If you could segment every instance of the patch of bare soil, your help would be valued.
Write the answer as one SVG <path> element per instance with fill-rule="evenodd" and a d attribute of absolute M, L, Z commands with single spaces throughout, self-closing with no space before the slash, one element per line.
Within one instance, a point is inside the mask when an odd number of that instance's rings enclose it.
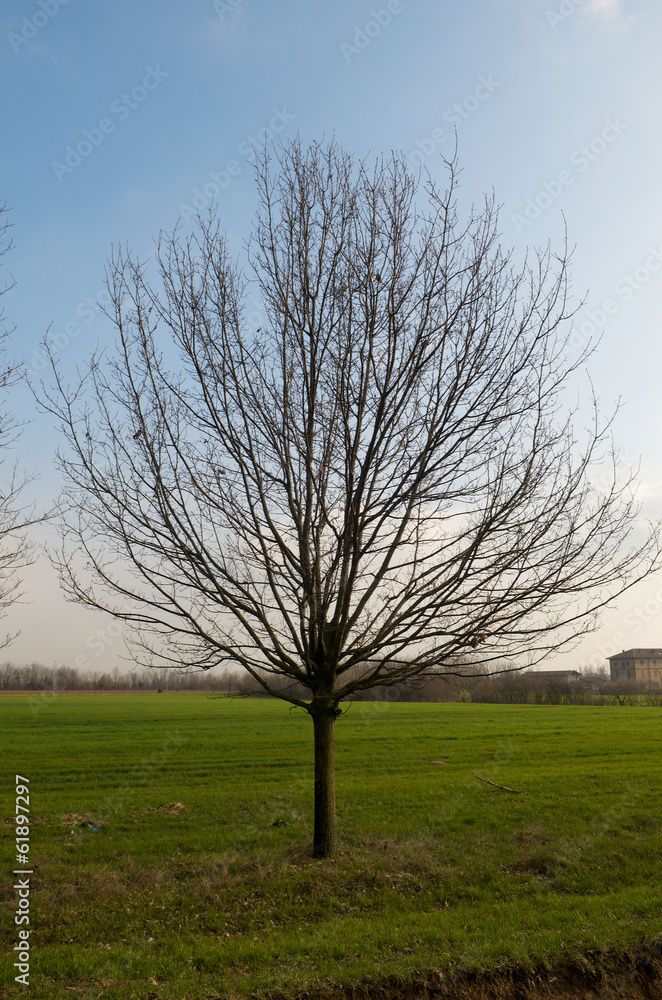
<path fill-rule="evenodd" d="M 531 968 L 519 967 L 507 968 L 488 974 L 459 970 L 444 976 L 432 971 L 414 982 L 396 978 L 380 981 L 366 982 L 350 986 L 332 986 L 304 991 L 293 996 L 270 992 L 262 1000 L 659 1000 L 662 996 L 662 939 L 642 944 L 636 949 L 617 954 L 592 952 L 583 957 Z"/>

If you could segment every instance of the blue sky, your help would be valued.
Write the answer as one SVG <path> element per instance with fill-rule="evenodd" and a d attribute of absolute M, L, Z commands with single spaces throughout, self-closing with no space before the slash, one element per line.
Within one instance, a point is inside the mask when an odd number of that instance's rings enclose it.
<path fill-rule="evenodd" d="M 305 141 L 332 136 L 360 156 L 400 149 L 442 183 L 445 173 L 439 154 L 450 154 L 457 127 L 465 206 L 493 189 L 500 205 L 502 241 L 521 254 L 527 246 L 561 246 L 565 224 L 575 249 L 573 271 L 577 305 L 585 297 L 576 322 L 577 342 L 603 335 L 589 372 L 604 411 L 623 400 L 614 436 L 628 463 L 641 459 L 641 497 L 648 517 L 662 514 L 660 370 L 662 274 L 662 128 L 661 7 L 658 0 L 401 0 L 374 3 L 243 0 L 112 0 L 4 0 L 0 14 L 1 117 L 0 198 L 12 207 L 14 249 L 4 271 L 17 285 L 2 301 L 16 329 L 13 349 L 35 371 L 41 366 L 39 346 L 48 327 L 58 346 L 63 370 L 71 374 L 97 345 L 113 345 L 114 333 L 98 308 L 103 299 L 104 266 L 112 245 L 128 243 L 137 254 L 149 256 L 155 236 L 216 198 L 222 222 L 236 249 L 246 237 L 256 202 L 249 150 L 267 129 L 286 139 L 299 132 Z M 5 625 L 23 632 L 6 654 L 18 662 L 66 663 L 85 652 L 94 668 L 113 666 L 122 650 L 117 638 L 95 634 L 110 624 L 99 616 L 64 603 L 45 558 L 25 574 L 27 603 L 12 609 Z M 617 648 L 662 644 L 662 577 L 641 584 L 605 616 L 602 630 L 550 665 L 559 667 L 599 661 Z M 59 435 L 20 386 L 9 401 L 16 416 L 30 421 L 19 444 L 22 464 L 41 475 L 30 494 L 46 505 L 59 487 L 53 461 Z"/>

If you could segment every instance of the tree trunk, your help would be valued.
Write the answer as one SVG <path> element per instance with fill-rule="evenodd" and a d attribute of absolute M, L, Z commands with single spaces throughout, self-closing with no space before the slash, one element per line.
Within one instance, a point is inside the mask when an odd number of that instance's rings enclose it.
<path fill-rule="evenodd" d="M 313 857 L 319 859 L 330 857 L 336 853 L 337 845 L 335 791 L 334 724 L 339 711 L 335 706 L 314 706 L 310 713 L 313 719 L 315 748 L 314 755 L 314 830 Z"/>

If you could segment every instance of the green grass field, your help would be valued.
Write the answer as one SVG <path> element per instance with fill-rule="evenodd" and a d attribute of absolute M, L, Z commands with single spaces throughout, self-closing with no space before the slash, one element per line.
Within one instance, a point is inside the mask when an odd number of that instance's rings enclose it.
<path fill-rule="evenodd" d="M 662 716 L 656 709 L 425 704 L 354 703 L 336 726 L 337 797 L 342 854 L 331 862 L 312 862 L 312 724 L 307 716 L 279 702 L 177 695 L 1 697 L 3 850 L 4 997 L 26 996 L 27 989 L 13 982 L 14 844 L 14 772 L 30 778 L 32 891 L 30 996 L 35 1000 L 65 998 L 232 998 L 277 988 L 293 993 L 304 985 L 467 968 L 486 969 L 586 953 L 595 947 L 626 947 L 660 933 L 662 909 Z M 478 777 L 523 791 L 515 795 L 480 781 Z"/>

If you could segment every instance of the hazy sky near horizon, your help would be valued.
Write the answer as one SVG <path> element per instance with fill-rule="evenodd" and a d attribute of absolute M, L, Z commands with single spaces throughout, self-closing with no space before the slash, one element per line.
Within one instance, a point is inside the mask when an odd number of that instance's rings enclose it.
<path fill-rule="evenodd" d="M 574 250 L 573 270 L 578 350 L 589 336 L 603 339 L 590 364 L 590 377 L 604 413 L 623 401 L 613 432 L 626 464 L 640 464 L 643 516 L 662 515 L 661 394 L 662 205 L 661 6 L 658 0 L 378 0 L 374 3 L 243 0 L 112 0 L 5 0 L 0 11 L 0 67 L 3 99 L 0 201 L 10 205 L 14 247 L 1 276 L 17 283 L 2 301 L 15 331 L 12 350 L 38 375 L 44 365 L 40 344 L 49 328 L 64 373 L 71 378 L 96 346 L 112 347 L 116 334 L 100 310 L 104 297 L 104 266 L 112 245 L 127 244 L 141 257 L 150 255 L 157 232 L 183 226 L 215 200 L 232 245 L 240 248 L 256 207 L 251 148 L 266 137 L 317 139 L 335 134 L 340 144 L 362 157 L 398 149 L 442 184 L 446 175 L 441 156 L 451 154 L 457 129 L 463 200 L 467 205 L 493 190 L 501 209 L 501 241 L 521 255 L 528 245 L 562 247 L 565 224 Z M 22 633 L 2 655 L 17 662 L 70 663 L 83 654 L 93 669 L 113 667 L 123 651 L 109 620 L 64 601 L 49 562 L 43 557 L 24 574 L 26 603 L 12 609 L 3 625 Z M 604 616 L 603 629 L 548 665 L 565 668 L 599 661 L 622 648 L 662 645 L 662 575 L 637 586 Z M 23 468 L 40 473 L 28 492 L 45 508 L 60 487 L 53 457 L 60 438 L 48 417 L 37 414 L 29 392 L 20 386 L 10 394 L 9 407 L 27 424 L 17 448 Z"/>

